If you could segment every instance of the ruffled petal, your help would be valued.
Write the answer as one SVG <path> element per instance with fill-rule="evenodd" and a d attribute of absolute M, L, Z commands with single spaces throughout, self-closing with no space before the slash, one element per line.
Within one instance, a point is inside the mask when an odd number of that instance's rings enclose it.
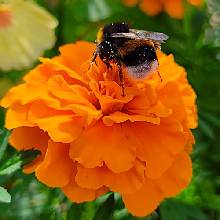
<path fill-rule="evenodd" d="M 83 73 L 84 68 L 82 66 L 87 64 L 87 68 L 88 70 L 89 62 L 87 61 L 91 60 L 92 57 L 94 52 L 95 52 L 95 44 L 92 44 L 85 41 L 79 41 L 74 44 L 68 44 L 60 47 L 60 52 L 62 57 L 63 63 L 64 64 L 70 68 L 78 73 Z"/>
<path fill-rule="evenodd" d="M 68 115 L 56 115 L 58 116 L 54 116 L 46 118 L 39 119 L 35 122 L 39 127 L 40 128 L 48 133 L 52 140 L 56 142 L 70 143 L 79 137 L 84 128 L 83 123 L 83 121 L 81 117 L 75 117 Z"/>
<path fill-rule="evenodd" d="M 122 198 L 126 207 L 133 215 L 138 216 L 145 216 L 149 214 L 155 210 L 161 201 L 163 197 L 162 193 L 151 180 L 147 179 L 146 179 L 143 186 L 136 192 L 132 194 L 122 194 Z"/>
<path fill-rule="evenodd" d="M 174 196 L 182 191 L 189 183 L 191 179 L 192 175 L 192 163 L 189 156 L 185 152 L 176 156 L 175 160 L 169 169 L 158 179 L 154 181 L 166 197 Z"/>
<path fill-rule="evenodd" d="M 56 59 L 40 58 L 41 59 L 39 60 L 45 64 L 49 65 L 52 71 L 53 70 L 63 72 L 67 75 L 73 79 L 77 80 L 74 82 L 82 83 L 83 85 L 87 85 L 87 83 L 80 74 L 77 74 L 79 73 L 72 70 L 67 66 L 66 66 L 61 63 L 57 62 L 57 60 Z"/>
<path fill-rule="evenodd" d="M 70 157 L 78 162 L 87 168 L 93 168 L 98 166 L 102 166 L 104 162 L 109 169 L 116 173 L 121 172 L 128 170 L 132 167 L 135 160 L 136 154 L 136 148 L 133 142 L 132 137 L 126 135 L 126 129 L 121 127 L 120 125 L 106 126 L 101 122 L 97 122 L 94 126 L 85 130 L 79 137 L 79 138 L 71 143 L 70 153 Z"/>
<path fill-rule="evenodd" d="M 48 80 L 48 90 L 62 102 L 62 106 L 66 106 L 69 104 L 79 104 L 85 106 L 91 107 L 91 108 L 95 109 L 93 105 L 85 98 L 83 96 L 76 93 L 71 85 L 68 84 L 63 77 L 59 75 L 55 75 Z"/>
<path fill-rule="evenodd" d="M 122 93 L 121 88 L 116 82 L 112 81 L 105 81 L 100 83 L 100 86 L 97 82 L 93 81 L 89 84 L 92 91 L 98 100 L 101 107 L 102 111 L 104 114 L 108 114 L 115 111 L 120 110 L 121 110 L 124 104 L 129 102 L 133 98 L 134 94 L 128 95 L 127 95 L 124 97 L 121 96 Z"/>
<path fill-rule="evenodd" d="M 108 192 L 108 190 L 106 187 L 102 187 L 96 190 L 89 189 L 83 188 L 77 185 L 76 181 L 75 183 L 74 175 L 73 175 L 71 180 L 69 183 L 69 184 L 62 188 L 62 190 L 67 197 L 72 201 L 77 203 L 88 202 L 86 201 L 91 201 L 104 194 Z"/>
<path fill-rule="evenodd" d="M 38 179 L 47 185 L 51 187 L 62 187 L 68 184 L 70 180 L 73 170 L 73 162 L 69 157 L 69 145 L 67 144 L 60 143 L 56 143 L 50 140 L 48 143 L 48 146 L 45 157 L 42 163 L 37 167 L 36 171 L 36 175 Z"/>
<path fill-rule="evenodd" d="M 145 165 L 145 164 L 137 160 L 134 165 L 130 170 L 124 172 L 118 173 L 117 174 L 112 172 L 106 175 L 105 179 L 105 183 L 108 188 L 115 192 L 118 192 L 122 194 L 133 193 L 140 189 L 142 186 L 144 182 L 144 180 L 145 174 L 144 176 L 146 166 Z"/>
<path fill-rule="evenodd" d="M 20 101 L 21 97 L 25 95 L 26 90 L 26 86 L 25 84 L 21 84 L 21 85 L 16 86 L 10 89 L 1 101 L 0 104 L 2 107 L 7 108 L 11 106 L 13 104 Z"/>
<path fill-rule="evenodd" d="M 160 122 L 160 118 L 156 117 L 150 117 L 142 115 L 131 115 L 117 111 L 107 116 L 104 116 L 102 119 L 104 124 L 108 126 L 112 126 L 115 123 L 122 123 L 126 121 L 134 122 L 137 121 L 143 121 L 148 122 L 154 124 L 159 124 Z"/>
<path fill-rule="evenodd" d="M 13 104 L 8 110 L 6 114 L 5 125 L 5 126 L 7 129 L 11 129 L 23 126 L 30 126 L 28 127 L 35 126 L 27 120 L 27 113 L 30 107 L 30 106 L 28 103 L 27 105 Z"/>
<path fill-rule="evenodd" d="M 93 189 L 97 189 L 103 186 L 107 186 L 110 190 L 121 193 L 132 193 L 140 189 L 143 184 L 145 176 L 144 174 L 145 172 L 145 166 L 142 162 L 138 161 L 136 161 L 134 165 L 134 167 L 127 171 L 119 173 L 114 173 L 105 167 L 101 167 L 91 168 L 90 169 L 82 167 L 83 166 L 78 166 L 77 172 L 76 179 L 77 184 L 84 188 Z"/>
<path fill-rule="evenodd" d="M 161 125 L 155 125 L 147 123 L 140 122 L 133 124 L 133 128 L 130 129 L 130 135 L 134 135 L 139 145 L 137 149 L 137 157 L 147 162 L 146 174 L 148 177 L 153 179 L 157 178 L 170 167 L 174 160 L 174 156 L 184 150 L 184 147 L 186 142 L 185 137 L 180 124 L 176 122 L 168 122 L 161 121 Z"/>
<path fill-rule="evenodd" d="M 39 150 L 42 152 L 45 151 L 46 148 L 48 144 L 48 140 L 49 138 L 46 132 L 45 132 L 41 130 L 37 127 L 19 127 L 15 129 L 14 129 L 11 134 L 9 138 L 9 142 L 12 146 L 18 150 L 38 149 Z"/>

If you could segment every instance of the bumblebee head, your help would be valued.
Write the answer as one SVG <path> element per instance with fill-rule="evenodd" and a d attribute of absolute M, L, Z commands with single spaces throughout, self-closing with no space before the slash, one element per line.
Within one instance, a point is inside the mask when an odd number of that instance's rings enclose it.
<path fill-rule="evenodd" d="M 114 33 L 128 33 L 129 31 L 129 25 L 125 22 L 118 22 L 116 23 L 112 23 L 108 24 L 101 28 L 99 30 L 97 34 L 97 37 L 96 42 L 99 43 L 104 40 L 106 40 Z"/>

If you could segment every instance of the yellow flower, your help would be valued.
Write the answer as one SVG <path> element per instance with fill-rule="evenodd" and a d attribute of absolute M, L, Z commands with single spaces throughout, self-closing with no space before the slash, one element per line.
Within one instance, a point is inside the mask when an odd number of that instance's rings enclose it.
<path fill-rule="evenodd" d="M 30 66 L 41 54 L 42 56 L 43 51 L 50 48 L 54 45 L 55 39 L 54 29 L 55 29 L 58 23 L 56 19 L 52 16 L 45 10 L 33 2 L 29 1 L 19 0 L 9 0 L 4 2 L 0 1 L 0 70 L 7 71 L 11 69 L 21 69 Z"/>

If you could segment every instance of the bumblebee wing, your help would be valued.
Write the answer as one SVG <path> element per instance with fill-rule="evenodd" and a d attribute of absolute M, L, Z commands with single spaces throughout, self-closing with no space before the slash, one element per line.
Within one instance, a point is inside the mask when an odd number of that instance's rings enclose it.
<path fill-rule="evenodd" d="M 130 30 L 131 33 L 136 33 L 137 37 L 138 36 L 140 37 L 138 38 L 151 40 L 162 43 L 166 41 L 169 37 L 166 34 L 158 32 L 153 32 L 141 30 L 131 29 Z"/>
<path fill-rule="evenodd" d="M 127 33 L 113 33 L 111 36 L 111 37 L 118 38 L 118 37 L 132 39 L 136 39 L 139 37 L 134 33 L 129 32 Z"/>
<path fill-rule="evenodd" d="M 113 37 L 120 37 L 132 39 L 140 39 L 151 40 L 158 43 L 164 43 L 168 38 L 169 37 L 165 34 L 157 32 L 151 32 L 142 30 L 130 29 L 130 32 L 126 33 L 114 33 L 110 36 Z"/>

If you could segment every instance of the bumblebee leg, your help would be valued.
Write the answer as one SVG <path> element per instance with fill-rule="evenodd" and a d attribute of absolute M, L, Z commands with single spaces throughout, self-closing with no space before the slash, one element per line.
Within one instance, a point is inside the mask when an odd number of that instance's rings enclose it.
<path fill-rule="evenodd" d="M 122 89 L 122 96 L 124 97 L 125 96 L 124 87 L 124 78 L 122 70 L 121 62 L 119 61 L 118 60 L 117 65 L 119 73 L 119 75 L 120 85 Z"/>
<path fill-rule="evenodd" d="M 105 60 L 102 60 L 105 64 L 107 67 L 107 69 L 112 69 L 112 67 L 110 63 Z"/>
<path fill-rule="evenodd" d="M 88 70 L 89 71 L 94 62 L 97 66 L 96 60 L 98 53 L 97 55 L 97 51 L 96 50 L 93 54 L 93 57 L 90 63 Z"/>
<path fill-rule="evenodd" d="M 157 71 L 159 78 L 160 76 L 160 80 L 162 83 L 162 79 L 161 75 L 159 71 Z"/>

